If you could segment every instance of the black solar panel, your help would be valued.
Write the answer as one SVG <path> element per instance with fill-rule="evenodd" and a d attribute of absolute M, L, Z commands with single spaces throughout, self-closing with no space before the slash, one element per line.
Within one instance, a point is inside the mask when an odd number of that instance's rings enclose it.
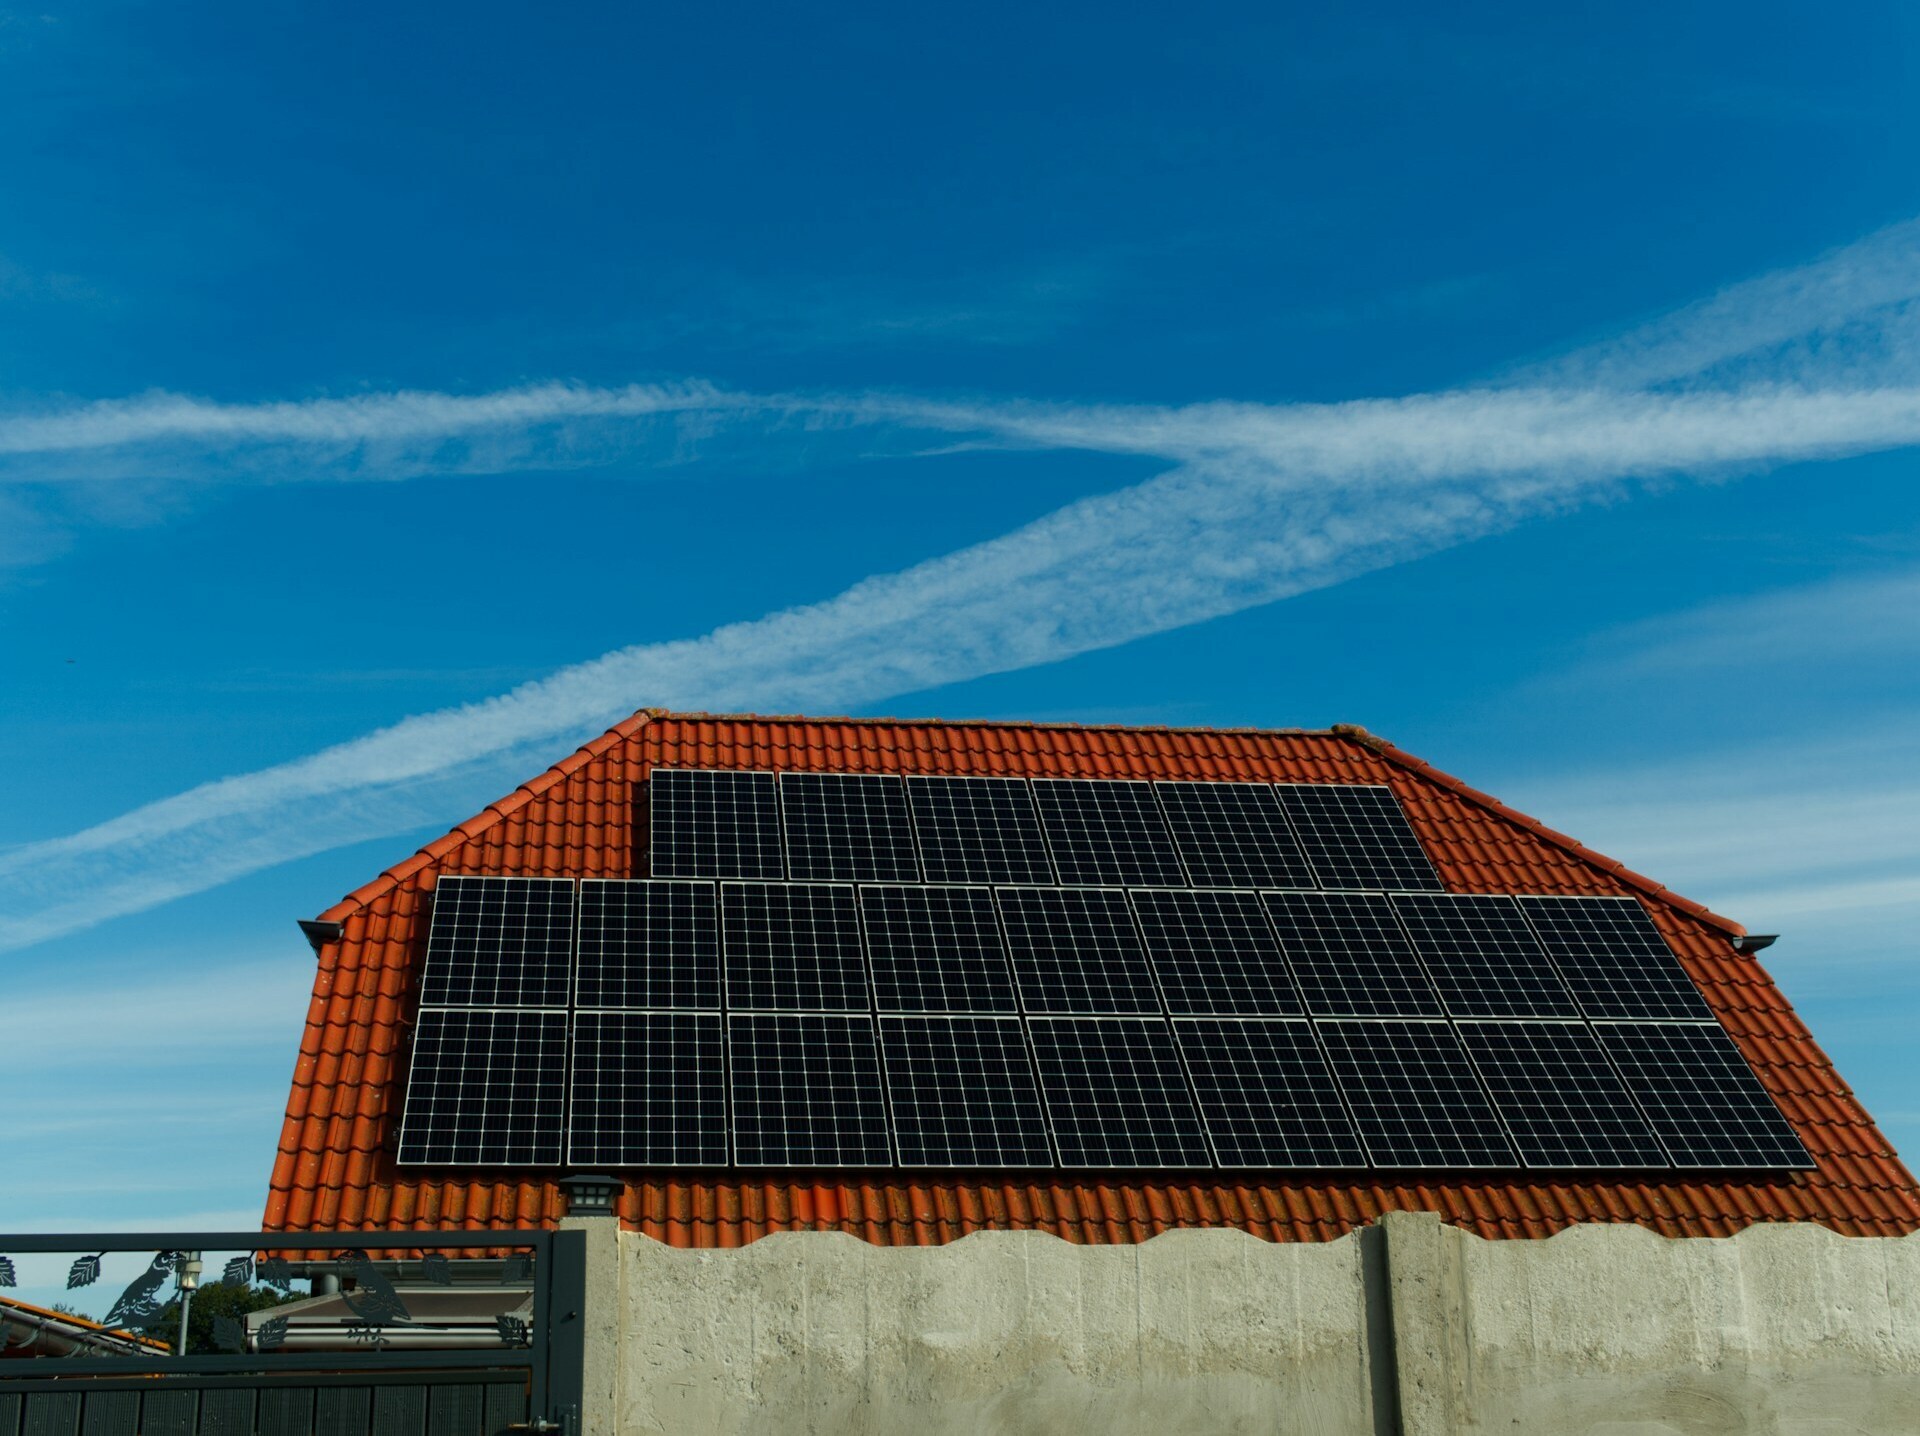
<path fill-rule="evenodd" d="M 1063 1167 L 1202 1167 L 1210 1165 L 1207 1146 L 1165 1018 L 1037 1018 L 1028 1022 L 1042 1090 Z"/>
<path fill-rule="evenodd" d="M 1806 1168 L 1815 1163 L 1728 1035 L 1716 1024 L 1642 1023 L 1602 1023 L 1596 1028 L 1603 1046 L 1677 1167 L 1717 1168 Z"/>
<path fill-rule="evenodd" d="M 859 891 L 877 1008 L 883 1012 L 1017 1013 L 1019 1008 L 1000 932 L 991 890 L 983 887 L 867 886 Z"/>
<path fill-rule="evenodd" d="M 1713 1020 L 1713 1013 L 1641 905 L 1630 897 L 1519 897 L 1519 905 L 1587 1016 L 1591 1018 Z"/>
<path fill-rule="evenodd" d="M 436 882 L 421 992 L 424 1005 L 564 1007 L 568 1004 L 574 921 L 575 884 L 567 879 L 448 876 Z"/>
<path fill-rule="evenodd" d="M 1229 1167 L 1325 1168 L 1365 1166 L 1365 1154 L 1308 1021 L 1301 1019 L 1255 1019 L 1177 1018 L 1172 1025 L 1196 1091 L 1202 1118 L 1219 1164 Z"/>
<path fill-rule="evenodd" d="M 882 1016 L 878 1019 L 888 1095 L 900 1161 L 903 1166 L 970 1167 L 1029 1167 L 1053 1165 L 1045 1121 L 1020 1020 L 1014 1017 Z"/>
<path fill-rule="evenodd" d="M 1237 782 L 1161 782 L 1153 784 L 1193 885 L 1206 887 L 1247 888 L 1312 888 L 1314 876 L 1288 824 L 1277 794 L 1269 785 Z"/>
<path fill-rule="evenodd" d="M 745 1166 L 886 1166 L 891 1160 L 886 1107 L 871 1017 L 828 1013 L 729 1014 L 727 1021 L 736 1163 Z"/>
<path fill-rule="evenodd" d="M 1138 889 L 1131 894 L 1147 950 L 1171 1014 L 1244 1014 L 1295 1015 L 1304 1010 L 1257 894 L 1222 890 Z"/>
<path fill-rule="evenodd" d="M 1607 1060 L 1590 1028 L 1581 1023 L 1505 1022 L 1461 1022 L 1456 1029 L 1526 1166 L 1538 1168 L 1665 1167 L 1664 1151 Z"/>
<path fill-rule="evenodd" d="M 1268 893 L 1264 901 L 1308 1010 L 1317 1016 L 1440 1016 L 1444 1009 L 1383 895 L 1366 893 Z"/>
<path fill-rule="evenodd" d="M 1160 1001 L 1123 892 L 1111 889 L 1008 888 L 997 891 L 1015 977 L 1025 1010 L 1030 1013 L 1119 1013 L 1160 1011 Z"/>
<path fill-rule="evenodd" d="M 1451 1026 L 1443 1022 L 1325 1020 L 1315 1023 L 1373 1165 L 1384 1167 L 1502 1167 L 1516 1165 L 1514 1153 Z"/>
<path fill-rule="evenodd" d="M 1402 894 L 1392 897 L 1393 905 L 1450 1014 L 1455 1017 L 1574 1017 L 1579 1010 L 1510 896 Z"/>
<path fill-rule="evenodd" d="M 853 888 L 848 885 L 721 883 L 722 946 L 727 1006 L 736 1010 L 867 1011 L 870 1003 Z"/>
<path fill-rule="evenodd" d="M 1395 795 L 1385 786 L 1342 784 L 1282 784 L 1275 788 L 1321 886 L 1331 889 L 1400 890 L 1442 890 L 1444 885 L 1414 834 Z"/>
<path fill-rule="evenodd" d="M 574 1017 L 568 1161 L 576 1166 L 725 1165 L 728 1153 L 723 1023 L 719 1013 L 580 1012 Z"/>
<path fill-rule="evenodd" d="M 939 883 L 1050 883 L 1055 880 L 1027 782 L 1017 779 L 970 777 L 909 777 L 904 780 L 928 882 Z"/>
<path fill-rule="evenodd" d="M 920 876 L 905 791 L 900 778 L 888 775 L 788 773 L 780 777 L 780 797 L 785 829 L 789 874 L 794 880 L 915 882 Z"/>
<path fill-rule="evenodd" d="M 719 1009 L 720 1003 L 718 920 L 714 884 L 696 881 L 585 879 L 581 884 L 576 1005 L 584 1008 Z"/>
<path fill-rule="evenodd" d="M 399 1163 L 464 1166 L 551 1165 L 561 1162 L 567 1055 L 567 1016 L 565 1012 L 427 1008 L 419 1012 L 413 1036 L 412 1060 L 398 1147 Z"/>
<path fill-rule="evenodd" d="M 649 780 L 651 876 L 657 877 L 779 879 L 784 875 L 776 779 L 771 772 L 654 769 Z"/>
<path fill-rule="evenodd" d="M 1032 784 L 1035 803 L 1062 884 L 1157 886 L 1186 885 L 1186 876 L 1149 782 L 1120 780 L 1036 779 Z"/>

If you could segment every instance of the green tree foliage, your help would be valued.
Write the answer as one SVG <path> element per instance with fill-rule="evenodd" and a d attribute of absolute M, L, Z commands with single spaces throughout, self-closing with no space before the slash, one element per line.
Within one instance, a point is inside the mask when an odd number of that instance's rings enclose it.
<path fill-rule="evenodd" d="M 239 1321 L 248 1314 L 303 1299 L 299 1295 L 283 1293 L 266 1286 L 243 1286 L 214 1282 L 196 1289 L 189 1307 L 188 1324 L 188 1354 L 227 1355 L 214 1339 L 215 1320 L 224 1316 Z M 179 1325 L 179 1301 L 176 1295 L 147 1334 L 172 1343 L 177 1340 Z"/>

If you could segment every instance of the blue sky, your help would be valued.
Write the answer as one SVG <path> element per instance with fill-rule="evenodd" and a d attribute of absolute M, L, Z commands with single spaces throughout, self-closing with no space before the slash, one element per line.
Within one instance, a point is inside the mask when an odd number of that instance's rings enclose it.
<path fill-rule="evenodd" d="M 1920 134 L 1911 7 L 1350 7 L 1306 17 L 1257 8 L 779 12 L 770 7 L 437 10 L 114 6 L 0 11 L 0 1003 L 8 1032 L 0 1227 L 257 1221 L 313 966 L 294 925 L 639 705 L 1272 726 L 1356 722 L 1757 929 L 1786 933 L 1766 961 L 1898 1146 L 1920 1148 L 1911 1028 L 1920 1015 L 1920 493 Z"/>

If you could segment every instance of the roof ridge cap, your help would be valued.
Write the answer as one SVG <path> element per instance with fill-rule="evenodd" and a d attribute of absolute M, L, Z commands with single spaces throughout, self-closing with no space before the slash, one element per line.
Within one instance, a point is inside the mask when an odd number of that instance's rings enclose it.
<path fill-rule="evenodd" d="M 336 902 L 317 917 L 319 921 L 340 922 L 366 907 L 432 862 L 467 843 L 602 754 L 629 738 L 666 712 L 658 708 L 642 708 L 599 735 L 462 822 Z"/>
<path fill-rule="evenodd" d="M 1677 893 L 1646 876 L 1515 809 L 1496 798 L 1400 748 L 1357 724 L 1334 724 L 1331 731 L 1489 811 L 1655 899 L 1738 938 L 1747 934 L 1745 926 Z"/>
<path fill-rule="evenodd" d="M 863 716 L 820 714 L 764 714 L 748 712 L 721 712 L 644 709 L 658 719 L 703 722 L 741 722 L 794 724 L 844 724 L 899 727 L 962 727 L 1034 730 L 1156 732 L 1235 735 L 1308 736 L 1334 736 L 1347 724 L 1321 728 L 1105 723 L 978 718 Z"/>

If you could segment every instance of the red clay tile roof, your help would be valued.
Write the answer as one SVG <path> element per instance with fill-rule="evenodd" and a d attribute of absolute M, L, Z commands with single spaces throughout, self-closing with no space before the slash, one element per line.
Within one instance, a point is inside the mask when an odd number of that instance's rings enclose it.
<path fill-rule="evenodd" d="M 981 1229 L 1042 1229 L 1079 1242 L 1133 1242 L 1176 1227 L 1234 1226 L 1271 1240 L 1330 1240 L 1395 1209 L 1429 1210 L 1486 1237 L 1543 1237 L 1579 1221 L 1637 1222 L 1669 1236 L 1727 1236 L 1756 1221 L 1812 1221 L 1847 1235 L 1898 1235 L 1920 1230 L 1920 1190 L 1762 967 L 1729 943 L 1744 930 L 1355 728 L 1275 732 L 1022 724 L 675 715 L 647 710 L 627 720 L 328 910 L 345 935 L 323 949 L 264 1217 L 267 1230 L 402 1228 L 501 1229 L 554 1223 L 565 1206 L 552 1174 L 434 1178 L 396 1169 L 392 1155 L 405 1078 L 399 1060 L 414 1013 L 424 897 L 440 873 L 631 877 L 632 789 L 656 766 L 886 772 L 1387 783 L 1397 794 L 1452 891 L 1638 895 L 1817 1160 L 1817 1169 L 1746 1180 L 1664 1181 L 1477 1179 L 1411 1184 L 1308 1176 L 1260 1181 L 1109 1175 L 1011 1177 L 831 1174 L 723 1178 L 631 1171 L 620 1212 L 623 1225 L 681 1247 L 731 1247 L 778 1230 L 841 1230 L 882 1245 L 940 1244 Z"/>

